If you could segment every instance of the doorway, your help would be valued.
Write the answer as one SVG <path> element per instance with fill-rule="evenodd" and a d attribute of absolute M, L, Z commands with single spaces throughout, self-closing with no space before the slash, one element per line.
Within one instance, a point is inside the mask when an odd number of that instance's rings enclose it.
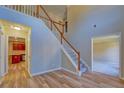
<path fill-rule="evenodd" d="M 25 39 L 26 38 L 13 37 L 9 37 L 8 40 L 8 73 L 11 73 L 9 72 L 15 71 L 15 73 L 18 72 L 16 73 L 21 73 L 23 70 L 23 74 L 24 72 L 26 76 L 29 76 L 28 71 L 28 63 L 26 59 L 27 55 L 26 51 L 27 51 L 26 45 L 27 46 Z"/>
<path fill-rule="evenodd" d="M 1 59 L 2 57 L 2 61 L 0 63 L 0 73 L 1 75 L 4 79 L 9 78 L 6 80 L 9 80 L 13 78 L 14 81 L 17 77 L 21 76 L 20 77 L 20 79 L 23 78 L 25 78 L 26 75 L 31 76 L 30 71 L 30 59 L 31 53 L 30 53 L 31 51 L 30 44 L 31 28 L 29 26 L 25 26 L 25 25 L 12 22 L 5 20 L 0 20 L 1 25 L 2 23 L 2 28 L 5 28 L 3 29 L 2 29 L 2 33 L 0 37 L 0 50 L 3 50 L 1 51 L 0 52 L 2 54 Z M 12 76 L 14 77 L 11 77 Z"/>
<path fill-rule="evenodd" d="M 120 77 L 120 35 L 110 35 L 112 36 L 108 36 L 96 37 L 92 39 L 92 71 L 97 72 L 98 72 L 109 75 L 118 77 L 119 75 Z"/>

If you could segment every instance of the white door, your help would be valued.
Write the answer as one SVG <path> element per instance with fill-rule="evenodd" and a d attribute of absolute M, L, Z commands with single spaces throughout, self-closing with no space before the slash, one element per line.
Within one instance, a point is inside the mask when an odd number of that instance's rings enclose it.
<path fill-rule="evenodd" d="M 0 35 L 0 77 L 5 75 L 6 72 L 5 67 L 6 64 L 5 57 L 6 59 L 5 54 L 6 54 L 5 51 L 5 36 L 4 35 Z"/>
<path fill-rule="evenodd" d="M 4 62 L 3 53 L 4 53 L 3 48 L 3 39 L 2 41 L 3 37 L 4 36 L 0 35 L 0 76 L 4 75 L 3 74 L 3 60 Z"/>

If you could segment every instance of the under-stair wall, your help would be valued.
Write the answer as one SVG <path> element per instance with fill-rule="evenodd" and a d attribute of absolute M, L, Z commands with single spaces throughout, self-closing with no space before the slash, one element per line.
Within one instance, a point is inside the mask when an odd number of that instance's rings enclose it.
<path fill-rule="evenodd" d="M 46 26 L 43 21 L 33 17 L 29 16 L 26 15 L 9 9 L 7 8 L 0 7 L 0 19 L 2 19 L 14 22 L 25 25 L 30 26 L 32 28 L 31 33 L 31 63 L 30 68 L 31 68 L 30 70 L 31 74 L 35 75 L 38 74 L 48 71 L 55 70 L 55 69 L 59 69 L 61 64 L 61 48 L 60 43 L 53 34 Z"/>
<path fill-rule="evenodd" d="M 62 59 L 61 66 L 63 69 L 75 74 L 77 74 L 76 68 L 74 66 L 70 60 L 67 56 L 65 52 L 63 50 L 62 52 Z"/>
<path fill-rule="evenodd" d="M 74 65 L 72 63 L 70 59 L 71 59 L 69 55 L 66 50 L 62 47 L 62 59 L 61 68 L 75 74 L 79 74 L 77 72 L 76 66 L 75 68 Z M 52 26 L 52 30 L 51 28 L 51 24 L 50 21 L 47 20 L 43 18 L 42 19 L 49 28 L 50 29 L 51 29 L 52 33 L 56 36 L 59 41 L 61 42 L 61 37 L 56 28 L 54 27 L 56 26 Z M 62 24 L 63 22 L 62 18 L 59 17 L 49 11 L 47 11 L 47 6 L 43 6 L 46 10 L 51 18 L 53 20 Z M 63 29 L 62 25 L 56 24 L 58 28 L 62 31 L 63 31 Z M 43 13 L 45 12 L 41 12 L 40 15 L 46 18 L 48 17 Z M 67 45 L 64 41 L 62 45 L 62 46 Z"/>

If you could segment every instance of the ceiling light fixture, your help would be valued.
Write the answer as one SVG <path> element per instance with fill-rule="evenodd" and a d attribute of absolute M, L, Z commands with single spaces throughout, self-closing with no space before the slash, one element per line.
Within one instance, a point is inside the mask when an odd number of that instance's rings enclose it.
<path fill-rule="evenodd" d="M 12 29 L 17 30 L 21 30 L 21 27 L 15 26 L 11 26 Z"/>

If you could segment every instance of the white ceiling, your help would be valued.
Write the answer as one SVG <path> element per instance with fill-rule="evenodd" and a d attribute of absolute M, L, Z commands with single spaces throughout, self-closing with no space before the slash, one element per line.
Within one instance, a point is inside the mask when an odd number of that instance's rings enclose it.
<path fill-rule="evenodd" d="M 63 19 L 65 16 L 66 9 L 66 5 L 43 5 L 44 8 L 49 12 L 56 15 L 57 16 Z"/>

